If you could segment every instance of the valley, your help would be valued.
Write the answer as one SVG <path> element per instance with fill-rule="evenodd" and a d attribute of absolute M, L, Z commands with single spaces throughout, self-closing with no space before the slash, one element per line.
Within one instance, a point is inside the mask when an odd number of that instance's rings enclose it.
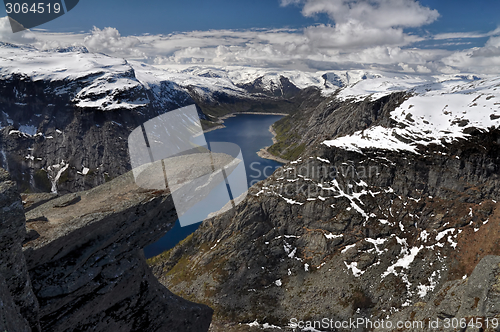
<path fill-rule="evenodd" d="M 292 331 L 291 318 L 303 321 L 364 319 L 402 321 L 480 317 L 500 318 L 498 299 L 499 214 L 500 80 L 496 76 L 452 75 L 421 76 L 375 71 L 350 71 L 302 72 L 192 66 L 183 70 L 167 70 L 145 64 L 89 52 L 84 48 L 45 51 L 4 43 L 0 47 L 0 144 L 2 228 L 4 263 L 0 272 L 0 296 L 10 306 L 0 308 L 0 317 L 14 317 L 0 327 L 20 331 L 114 330 L 125 331 Z M 133 180 L 127 139 L 133 130 L 161 114 L 195 103 L 205 131 L 242 119 L 236 126 L 240 141 L 254 144 L 246 158 L 253 161 L 261 147 L 283 162 L 260 161 L 274 171 L 256 177 L 241 204 L 205 221 L 179 244 L 146 254 L 144 250 L 174 229 L 177 217 L 170 189 L 158 190 L 140 188 Z M 230 115 L 247 112 L 263 114 L 271 122 L 252 123 L 252 115 Z M 205 134 L 220 139 L 224 129 L 215 129 Z M 257 133 L 245 136 L 259 126 L 268 136 Z M 179 172 L 190 168 L 180 163 L 174 167 Z M 267 128 L 273 123 L 274 143 Z M 203 170 L 209 166 L 199 162 L 196 166 Z"/>

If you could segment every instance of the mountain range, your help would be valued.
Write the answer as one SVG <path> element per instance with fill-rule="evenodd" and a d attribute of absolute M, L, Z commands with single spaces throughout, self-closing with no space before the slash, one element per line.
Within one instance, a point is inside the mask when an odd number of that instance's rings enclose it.
<path fill-rule="evenodd" d="M 434 76 L 362 71 L 328 71 L 312 73 L 238 67 L 160 68 L 75 48 L 41 51 L 29 47 L 3 43 L 0 47 L 0 146 L 1 186 L 3 262 L 0 271 L 0 297 L 10 305 L 0 310 L 0 327 L 10 330 L 202 331 L 214 331 L 293 330 L 291 319 L 313 322 L 327 317 L 335 321 L 358 319 L 425 322 L 427 327 L 430 320 L 500 318 L 498 279 L 500 275 L 499 216 L 500 78 L 469 75 Z M 248 196 L 234 209 L 204 221 L 198 230 L 171 250 L 146 261 L 141 249 L 169 231 L 176 219 L 170 191 L 144 191 L 132 185 L 127 140 L 131 131 L 146 121 L 171 110 L 196 102 L 205 130 L 222 125 L 221 117 L 233 112 L 288 113 L 273 126 L 276 141 L 267 151 L 289 162 L 265 180 L 251 187 Z M 343 330 L 329 327 L 311 329 L 320 331 Z M 362 326 L 348 330 L 365 331 Z"/>

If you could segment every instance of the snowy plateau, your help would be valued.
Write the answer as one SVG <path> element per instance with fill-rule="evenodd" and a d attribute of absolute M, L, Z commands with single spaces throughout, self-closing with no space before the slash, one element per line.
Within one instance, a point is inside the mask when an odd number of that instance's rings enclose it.
<path fill-rule="evenodd" d="M 5 43 L 0 43 L 0 78 L 5 80 L 14 75 L 19 75 L 33 81 L 61 81 L 70 82 L 80 80 L 84 83 L 73 93 L 72 100 L 76 106 L 83 108 L 93 108 L 105 111 L 139 108 L 153 102 L 147 97 L 133 99 L 119 98 L 126 92 L 143 89 L 151 90 L 161 100 L 160 89 L 162 82 L 169 82 L 173 89 L 192 87 L 196 93 L 210 99 L 213 93 L 220 92 L 235 96 L 244 96 L 249 94 L 242 86 L 253 83 L 257 84 L 262 91 L 271 92 L 279 91 L 283 88 L 280 78 L 285 77 L 298 89 L 313 87 L 321 89 L 324 95 L 338 94 L 339 98 L 350 99 L 376 98 L 397 91 L 413 90 L 417 93 L 430 88 L 436 95 L 440 91 L 448 91 L 463 83 L 462 93 L 472 93 L 470 89 L 486 89 L 484 85 L 466 86 L 469 81 L 478 78 L 472 75 L 456 77 L 450 75 L 436 76 L 412 76 L 404 74 L 364 71 L 365 70 L 308 72 L 275 70 L 263 68 L 231 67 L 205 67 L 195 66 L 182 69 L 153 66 L 140 62 L 111 57 L 103 54 L 90 53 L 84 48 L 76 48 L 41 51 L 28 46 L 21 46 Z M 59 88 L 55 93 L 63 94 L 72 89 Z"/>

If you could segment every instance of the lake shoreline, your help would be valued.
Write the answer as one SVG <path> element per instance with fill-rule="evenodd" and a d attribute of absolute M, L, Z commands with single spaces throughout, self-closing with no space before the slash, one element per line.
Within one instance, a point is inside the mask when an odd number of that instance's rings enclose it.
<path fill-rule="evenodd" d="M 216 126 L 205 130 L 204 129 L 204 134 L 215 130 L 226 128 L 224 124 L 224 120 L 241 114 L 262 115 L 277 115 L 286 116 L 289 114 L 281 113 L 272 113 L 250 112 L 237 112 L 235 113 L 230 113 L 223 116 L 217 119 L 219 120 L 216 122 L 220 124 Z M 266 146 L 268 147 L 260 148 L 262 149 L 256 153 L 261 158 L 275 161 L 280 163 L 285 164 L 289 162 L 289 160 L 284 159 L 274 155 L 269 152 L 268 149 L 271 146 Z M 274 145 L 278 142 L 276 138 L 277 135 L 273 128 L 273 125 L 271 125 L 268 130 L 272 135 L 272 139 Z"/>
<path fill-rule="evenodd" d="M 209 128 L 204 130 L 203 133 L 206 133 L 220 129 L 226 128 L 226 126 L 222 124 L 221 124 L 219 125 L 218 125 L 214 127 Z"/>
<path fill-rule="evenodd" d="M 220 129 L 226 128 L 223 121 L 229 118 L 235 117 L 238 115 L 273 115 L 286 116 L 289 114 L 283 113 L 272 113 L 250 112 L 236 112 L 234 113 L 230 113 L 218 118 L 216 122 L 215 123 L 219 124 L 211 128 L 205 129 L 203 132 L 205 133 Z M 274 137 L 276 134 L 272 130 L 273 136 L 273 143 L 276 143 Z"/>
<path fill-rule="evenodd" d="M 223 120 L 227 119 L 228 118 L 234 117 L 240 114 L 262 115 L 277 115 L 286 116 L 289 114 L 283 113 L 272 113 L 254 112 L 236 112 L 234 113 L 230 113 L 223 116 L 219 118 L 219 122 L 220 120 L 223 124 Z"/>
<path fill-rule="evenodd" d="M 266 148 L 263 148 L 259 151 L 257 153 L 258 156 L 264 159 L 272 160 L 277 162 L 279 163 L 286 164 L 290 161 L 276 156 L 275 156 L 268 152 L 268 147 L 264 147 Z"/>
<path fill-rule="evenodd" d="M 257 153 L 258 156 L 264 159 L 274 160 L 275 161 L 284 164 L 286 164 L 290 161 L 274 155 L 269 152 L 268 150 L 269 146 L 263 148 L 259 151 Z M 273 135 L 272 139 L 274 145 L 278 142 L 276 138 L 277 135 L 273 128 L 272 124 L 269 128 L 269 132 Z"/>
<path fill-rule="evenodd" d="M 266 117 L 260 113 L 252 115 L 237 117 L 236 115 L 243 113 L 234 113 L 226 117 L 225 123 L 220 122 L 214 124 L 212 128 L 208 128 L 203 134 L 206 142 L 227 142 L 235 144 L 240 147 L 241 155 L 244 156 L 246 183 L 249 187 L 256 182 L 264 180 L 270 175 L 269 169 L 274 171 L 288 161 L 277 158 L 269 153 L 266 146 L 274 143 L 276 139 L 272 139 L 276 134 L 273 129 L 273 124 L 283 116 L 277 115 Z M 146 258 L 152 258 L 174 247 L 181 241 L 194 232 L 199 227 L 200 223 L 193 224 L 182 228 L 178 220 L 172 229 L 165 235 L 154 243 L 147 246 L 144 250 Z M 225 207 L 214 204 L 209 204 L 210 197 L 216 198 L 221 196 L 216 193 L 222 191 L 226 193 L 227 189 L 223 181 L 220 188 L 213 188 L 213 194 L 206 197 L 207 201 L 203 200 L 199 202 L 196 208 L 192 210 L 194 214 L 197 208 L 207 212 L 207 217 L 211 213 L 216 213 Z M 242 197 L 243 193 L 238 192 L 239 196 L 235 200 L 237 203 Z M 194 165 L 193 169 L 197 169 L 201 165 Z M 207 218 L 200 215 L 200 221 Z M 172 165 L 177 169 L 180 165 Z M 226 128 L 223 130 L 216 129 Z"/>

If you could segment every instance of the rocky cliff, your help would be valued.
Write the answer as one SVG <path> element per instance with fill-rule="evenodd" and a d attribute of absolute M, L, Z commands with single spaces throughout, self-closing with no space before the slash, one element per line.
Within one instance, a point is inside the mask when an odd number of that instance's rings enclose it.
<path fill-rule="evenodd" d="M 210 323 L 211 310 L 204 306 L 191 303 L 172 294 L 157 281 L 147 266 L 141 248 L 156 241 L 172 227 L 177 218 L 169 191 L 144 190 L 136 186 L 132 174 L 128 173 L 87 192 L 75 193 L 54 199 L 27 212 L 27 227 L 40 235 L 24 245 L 24 252 L 33 283 L 33 288 L 40 304 L 40 320 L 43 331 L 86 331 L 90 329 L 100 331 L 206 331 Z"/>
<path fill-rule="evenodd" d="M 336 93 L 327 97 L 321 95 L 321 91 L 314 89 L 307 89 L 299 93 L 301 103 L 297 110 L 275 123 L 273 127 L 276 133 L 277 143 L 268 148 L 270 153 L 289 160 L 296 160 L 304 150 L 329 138 L 343 136 L 376 125 L 389 126 L 392 122 L 388 113 L 400 105 L 409 96 L 409 92 L 400 92 L 388 95 L 376 100 L 364 99 L 359 102 L 351 102 L 339 99 Z"/>
<path fill-rule="evenodd" d="M 131 131 L 146 121 L 169 110 L 194 103 L 188 93 L 174 83 L 168 81 L 156 82 L 154 89 L 138 79 L 136 71 L 126 60 L 80 52 L 57 53 L 41 52 L 32 49 L 18 48 L 12 45 L 0 45 L 0 51 L 4 57 L 0 79 L 0 166 L 8 170 L 23 192 L 55 192 L 66 193 L 90 189 L 130 170 L 127 146 L 127 138 Z"/>
<path fill-rule="evenodd" d="M 418 322 L 428 330 L 441 331 L 453 331 L 457 330 L 468 331 L 497 331 L 500 326 L 500 256 L 485 256 L 480 262 L 469 277 L 459 280 L 449 281 L 426 303 L 420 302 L 413 306 L 406 309 L 393 317 L 393 321 L 407 321 Z M 424 330 L 416 325 L 406 329 L 408 331 L 419 331 Z"/>
<path fill-rule="evenodd" d="M 1 302 L 0 311 L 0 330 L 5 331 L 39 331 L 40 327 L 38 319 L 39 311 L 38 302 L 33 292 L 25 258 L 22 251 L 22 245 L 26 236 L 25 222 L 25 218 L 20 196 L 17 191 L 16 184 L 10 178 L 9 174 L 4 170 L 0 168 L 0 207 L 1 211 L 0 220 L 1 224 L 0 233 L 0 298 Z"/>
<path fill-rule="evenodd" d="M 206 331 L 210 324 L 212 312 L 210 308 L 187 301 L 173 294 L 157 281 L 146 264 L 142 248 L 163 236 L 173 225 L 177 218 L 169 191 L 144 190 L 136 186 L 132 174 L 128 173 L 91 190 L 58 197 L 54 195 L 24 195 L 26 206 L 26 222 L 23 207 L 15 183 L 11 181 L 5 171 L 1 169 L 0 194 L 0 205 L 2 209 L 2 242 L 0 280 L 0 292 L 2 304 L 0 308 L 0 326 L 9 331 Z"/>
<path fill-rule="evenodd" d="M 190 299 L 210 305 L 215 311 L 214 330 L 244 330 L 239 322 L 250 328 L 271 326 L 286 328 L 292 318 L 306 321 L 320 320 L 325 317 L 339 321 L 354 319 L 390 319 L 396 317 L 436 319 L 441 312 L 436 297 L 466 280 L 470 286 L 450 296 L 457 298 L 455 309 L 445 310 L 447 318 L 463 315 L 498 315 L 497 311 L 470 311 L 474 284 L 483 277 L 489 279 L 483 283 L 495 292 L 494 276 L 497 268 L 490 258 L 473 270 L 486 255 L 500 255 L 498 243 L 500 226 L 497 202 L 500 198 L 499 165 L 500 132 L 498 128 L 497 80 L 472 83 L 450 82 L 447 89 L 431 88 L 381 96 L 346 100 L 336 95 L 337 103 L 329 102 L 313 109 L 311 121 L 291 124 L 304 130 L 302 137 L 313 140 L 296 160 L 276 171 L 270 178 L 252 187 L 244 202 L 225 214 L 205 221 L 192 236 L 172 250 L 150 261 L 160 281 L 175 293 Z M 479 298 L 477 305 L 486 308 L 483 297 L 474 295 Z M 462 304 L 465 310 L 454 310 Z"/>

